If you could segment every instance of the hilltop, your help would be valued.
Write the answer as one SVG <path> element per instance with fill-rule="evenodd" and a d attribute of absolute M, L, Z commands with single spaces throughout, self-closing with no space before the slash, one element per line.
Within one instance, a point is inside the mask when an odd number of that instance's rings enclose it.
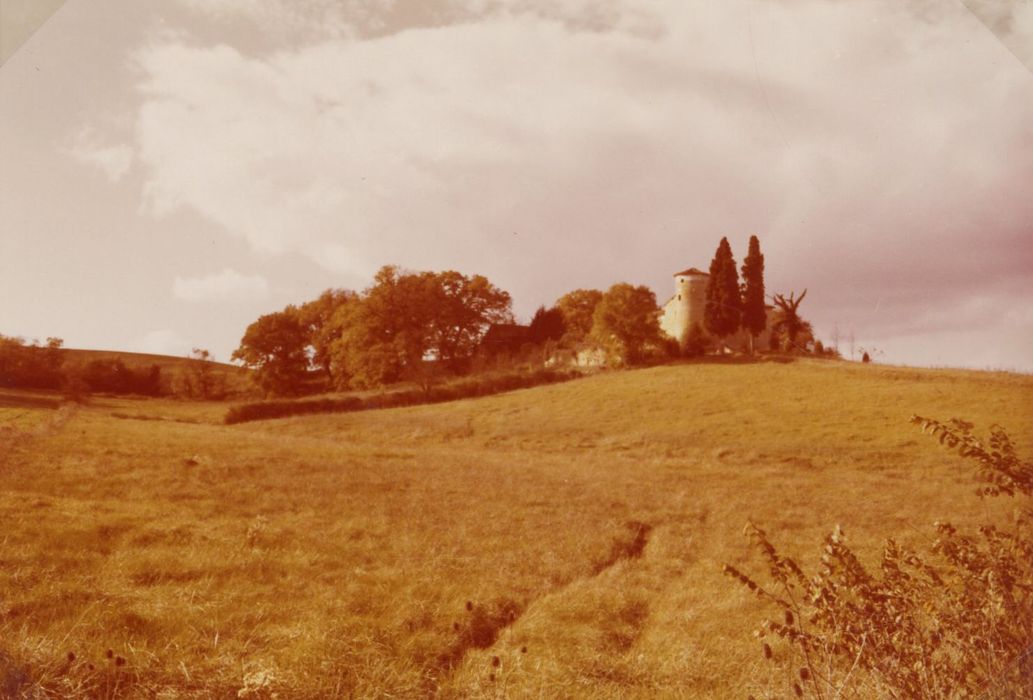
<path fill-rule="evenodd" d="M 248 390 L 248 371 L 238 366 L 195 358 L 120 351 L 62 348 L 59 341 L 42 346 L 35 343 L 27 345 L 20 339 L 0 337 L 0 387 L 60 391 L 70 396 L 89 392 L 146 395 L 202 395 L 207 396 L 240 394 Z M 198 391 L 202 380 L 207 392 Z"/>
<path fill-rule="evenodd" d="M 765 528 L 786 552 L 812 563 L 823 535 L 839 522 L 863 556 L 874 557 L 883 538 L 922 541 L 934 520 L 948 517 L 961 528 L 986 519 L 988 506 L 972 497 L 972 472 L 906 422 L 911 413 L 1005 426 L 1026 456 L 1033 447 L 1033 376 L 883 367 L 800 360 L 789 364 L 685 364 L 602 374 L 566 383 L 438 405 L 223 425 L 219 405 L 147 399 L 100 399 L 83 408 L 0 407 L 0 421 L 10 421 L 0 479 L 0 521 L 5 533 L 0 572 L 0 658 L 27 665 L 31 677 L 59 696 L 117 693 L 132 697 L 159 694 L 234 696 L 242 689 L 294 697 L 358 696 L 739 697 L 764 691 L 766 669 L 751 634 L 762 609 L 720 574 L 723 562 L 749 570 L 756 562 L 741 531 L 748 518 Z"/>
<path fill-rule="evenodd" d="M 92 361 L 99 360 L 111 361 L 120 360 L 128 367 L 135 370 L 146 369 L 156 364 L 164 373 L 176 374 L 186 371 L 192 361 L 189 357 L 172 356 L 168 355 L 122 351 L 66 348 L 60 348 L 59 352 L 63 355 L 65 366 L 85 364 Z M 239 366 L 221 362 L 212 362 L 211 365 L 214 370 L 227 376 L 235 376 L 241 374 L 242 370 Z"/>

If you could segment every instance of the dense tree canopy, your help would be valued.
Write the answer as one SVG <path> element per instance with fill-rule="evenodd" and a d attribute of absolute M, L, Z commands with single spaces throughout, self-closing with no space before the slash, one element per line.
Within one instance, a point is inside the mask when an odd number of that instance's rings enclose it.
<path fill-rule="evenodd" d="M 299 392 L 308 368 L 308 358 L 306 354 L 308 339 L 296 307 L 290 306 L 282 311 L 264 315 L 248 326 L 238 348 L 231 357 L 255 371 L 255 377 L 259 385 L 269 393 L 290 394 Z"/>
<path fill-rule="evenodd" d="M 341 332 L 343 319 L 347 317 L 343 309 L 358 299 L 358 295 L 353 291 L 342 289 L 327 289 L 316 299 L 305 303 L 298 307 L 296 312 L 307 337 L 307 344 L 311 367 L 322 371 L 328 378 L 332 376 L 331 357 L 331 346 Z"/>
<path fill-rule="evenodd" d="M 66 357 L 61 338 L 47 338 L 45 346 L 36 341 L 27 343 L 20 338 L 0 336 L 0 387 L 55 390 L 61 389 L 68 393 L 81 394 L 89 391 L 120 394 L 159 395 L 164 389 L 160 367 L 156 365 L 135 368 L 127 366 L 118 356 L 96 358 L 83 363 L 70 364 L 65 362 Z"/>
<path fill-rule="evenodd" d="M 432 332 L 430 350 L 439 360 L 450 363 L 467 359 L 473 355 L 484 333 L 491 323 L 507 323 L 513 321 L 510 295 L 492 284 L 480 274 L 469 277 L 454 271 L 445 271 L 440 273 L 421 273 L 430 275 Z"/>
<path fill-rule="evenodd" d="M 546 308 L 541 305 L 534 315 L 529 326 L 528 335 L 530 342 L 536 345 L 540 345 L 548 341 L 559 341 L 564 335 L 566 331 L 566 326 L 563 313 L 558 307 Z"/>
<path fill-rule="evenodd" d="M 595 339 L 609 351 L 610 355 L 621 363 L 634 364 L 642 360 L 648 347 L 657 347 L 662 340 L 658 317 L 659 311 L 654 292 L 647 287 L 620 283 L 612 286 L 602 297 L 595 309 L 592 332 Z"/>
<path fill-rule="evenodd" d="M 426 361 L 438 361 L 440 368 L 456 369 L 472 356 L 489 324 L 512 322 L 510 295 L 479 275 L 468 276 L 455 272 L 409 272 L 387 265 L 378 271 L 371 286 L 359 294 L 343 289 L 328 289 L 316 299 L 261 318 L 249 327 L 234 357 L 256 370 L 259 383 L 271 393 L 296 393 L 310 370 L 318 370 L 340 388 L 377 386 L 417 376 Z"/>
<path fill-rule="evenodd" d="M 181 382 L 180 391 L 188 395 L 204 399 L 213 398 L 223 394 L 222 379 L 215 370 L 215 359 L 209 350 L 202 348 L 193 348 L 188 358 L 189 362 Z"/>
<path fill-rule="evenodd" d="M 466 276 L 454 271 L 434 272 L 404 272 L 393 266 L 386 266 L 377 273 L 373 284 L 362 296 L 346 306 L 336 321 L 341 331 L 332 346 L 331 354 L 335 383 L 339 386 L 369 387 L 398 381 L 421 373 L 425 360 L 436 360 L 454 369 L 473 355 L 489 324 L 512 322 L 510 295 L 479 275 Z"/>
<path fill-rule="evenodd" d="M 719 338 L 730 336 L 739 329 L 741 321 L 741 298 L 736 264 L 727 238 L 722 238 L 710 266 L 706 294 L 704 313 L 704 325 L 709 333 Z"/>
<path fill-rule="evenodd" d="M 709 346 L 709 340 L 699 323 L 694 323 L 687 333 L 682 348 L 682 352 L 685 357 L 699 357 L 705 354 Z"/>
<path fill-rule="evenodd" d="M 750 335 L 750 349 L 752 354 L 754 338 L 766 328 L 766 313 L 764 275 L 764 257 L 761 252 L 758 238 L 754 235 L 750 237 L 748 252 L 742 267 L 743 286 L 742 293 L 742 326 Z"/>
<path fill-rule="evenodd" d="M 346 306 L 337 319 L 340 323 L 340 334 L 332 344 L 331 353 L 335 384 L 342 388 L 349 386 L 368 387 L 398 381 L 403 378 L 406 370 L 421 362 L 430 345 L 433 301 L 435 290 L 431 273 L 406 274 L 391 266 L 386 266 L 377 273 L 373 284 L 356 303 Z"/>
<path fill-rule="evenodd" d="M 163 391 L 160 366 L 154 365 L 136 370 L 126 366 L 122 359 L 115 357 L 94 359 L 70 373 L 75 381 L 81 381 L 88 391 L 118 394 L 134 394 L 150 396 L 158 396 Z"/>
<path fill-rule="evenodd" d="M 577 289 L 566 294 L 557 300 L 556 306 L 562 314 L 566 330 L 566 339 L 574 343 L 580 342 L 588 337 L 592 330 L 595 310 L 603 296 L 602 292 L 598 290 Z"/>
<path fill-rule="evenodd" d="M 22 338 L 8 337 L 0 335 L 0 386 L 45 389 L 55 389 L 60 387 L 64 380 L 61 369 L 63 361 L 63 356 L 60 349 L 64 343 L 60 338 L 48 338 L 45 345 L 41 345 L 37 342 L 27 343 Z"/>

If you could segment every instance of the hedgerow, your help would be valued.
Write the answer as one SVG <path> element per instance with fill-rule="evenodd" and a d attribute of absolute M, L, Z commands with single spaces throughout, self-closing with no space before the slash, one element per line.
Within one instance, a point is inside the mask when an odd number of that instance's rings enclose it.
<path fill-rule="evenodd" d="M 354 396 L 314 399 L 261 401 L 237 405 L 230 408 L 223 421 L 227 424 L 311 414 L 339 413 L 440 403 L 467 398 L 486 396 L 514 390 L 567 381 L 582 376 L 578 371 L 541 369 L 536 371 L 472 376 L 445 384 L 383 393 L 364 397 Z"/>

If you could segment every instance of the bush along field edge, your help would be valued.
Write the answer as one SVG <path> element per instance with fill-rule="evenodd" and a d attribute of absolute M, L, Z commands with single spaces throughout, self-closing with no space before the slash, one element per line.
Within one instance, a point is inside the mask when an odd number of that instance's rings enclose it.
<path fill-rule="evenodd" d="M 336 398 L 261 401 L 234 405 L 228 411 L 224 419 L 224 424 L 232 424 L 302 415 L 341 413 L 442 403 L 467 398 L 482 397 L 532 387 L 569 381 L 584 376 L 579 370 L 540 369 L 535 371 L 476 376 L 440 385 L 432 385 L 366 396 L 351 396 Z"/>

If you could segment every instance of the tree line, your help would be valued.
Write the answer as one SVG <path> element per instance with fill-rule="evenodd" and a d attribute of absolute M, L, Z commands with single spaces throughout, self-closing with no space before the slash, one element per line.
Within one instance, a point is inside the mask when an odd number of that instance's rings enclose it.
<path fill-rule="evenodd" d="M 811 324 L 800 316 L 799 307 L 807 293 L 806 289 L 797 297 L 791 291 L 788 298 L 783 294 L 766 295 L 764 276 L 765 264 L 758 237 L 750 236 L 747 255 L 743 262 L 741 283 L 733 253 L 726 237 L 722 238 L 710 264 L 708 284 L 706 290 L 703 328 L 716 339 L 722 340 L 743 330 L 747 335 L 750 355 L 754 352 L 756 338 L 767 328 L 768 318 L 766 299 L 771 298 L 775 311 L 772 320 L 770 349 L 788 352 L 807 349 L 813 341 L 819 354 L 825 351 L 814 338 Z M 703 329 L 693 328 L 685 344 L 690 354 L 700 354 L 707 344 Z"/>
<path fill-rule="evenodd" d="M 527 327 L 515 326 L 511 295 L 481 275 L 465 275 L 455 271 L 408 271 L 392 265 L 382 267 L 366 290 L 327 289 L 316 299 L 261 316 L 248 327 L 231 358 L 251 369 L 258 385 L 266 394 L 283 395 L 310 393 L 331 388 L 339 390 L 368 389 L 405 381 L 424 383 L 432 377 L 468 374 L 490 352 L 503 348 L 511 355 L 547 359 L 562 351 L 570 353 L 593 351 L 605 357 L 607 364 L 633 364 L 678 356 L 703 354 L 713 343 L 745 329 L 751 345 L 768 323 L 764 277 L 764 260 L 757 237 L 752 235 L 742 269 L 742 282 L 727 238 L 722 238 L 710 267 L 703 327 L 692 328 L 686 338 L 670 339 L 661 332 L 656 295 L 647 287 L 618 282 L 607 290 L 576 289 L 560 297 L 552 307 L 539 307 Z M 781 349 L 795 348 L 811 326 L 796 311 L 807 290 L 800 297 L 776 295 L 772 299 L 778 308 L 772 332 Z M 505 326 L 513 333 L 486 338 L 500 343 L 481 344 L 492 326 Z"/>
<path fill-rule="evenodd" d="M 292 395 L 329 386 L 339 390 L 367 389 L 405 381 L 424 382 L 429 374 L 465 375 L 483 358 L 482 340 L 491 325 L 515 325 L 511 296 L 481 275 L 465 275 L 455 271 L 413 272 L 388 265 L 378 271 L 371 286 L 361 292 L 329 288 L 316 299 L 262 316 L 248 326 L 232 358 L 253 370 L 258 386 L 268 394 Z M 603 291 L 578 289 L 561 297 L 552 308 L 539 307 L 515 350 L 525 355 L 531 350 L 581 347 L 588 344 L 600 347 L 613 361 L 634 364 L 665 350 L 658 322 L 655 294 L 646 287 L 621 283 Z"/>
<path fill-rule="evenodd" d="M 27 342 L 21 338 L 0 335 L 0 387 L 62 391 L 71 396 L 76 397 L 89 393 L 135 394 L 149 396 L 156 396 L 166 393 L 160 366 L 156 365 L 134 370 L 118 358 L 99 358 L 71 366 L 67 365 L 62 338 L 49 337 L 43 345 L 37 341 Z"/>
<path fill-rule="evenodd" d="M 429 360 L 453 372 L 461 372 L 471 359 L 484 332 L 490 324 L 513 322 L 510 295 L 479 275 L 468 276 L 455 272 L 406 272 L 393 265 L 380 268 L 371 286 L 360 293 L 338 289 L 325 290 L 317 299 L 260 317 L 248 326 L 233 359 L 256 371 L 254 376 L 262 389 L 271 394 L 301 394 L 309 383 L 322 381 L 338 389 L 369 388 L 416 378 Z"/>
<path fill-rule="evenodd" d="M 250 369 L 259 388 L 267 394 L 292 395 L 332 389 L 368 389 L 405 381 L 425 383 L 443 375 L 463 375 L 485 364 L 487 348 L 481 343 L 491 326 L 508 326 L 519 331 L 502 345 L 506 357 L 534 365 L 558 356 L 589 352 L 610 365 L 631 365 L 678 356 L 703 354 L 713 343 L 746 329 L 751 345 L 767 324 L 763 257 L 757 237 L 753 235 L 742 268 L 742 282 L 727 238 L 722 238 L 710 267 L 703 325 L 692 328 L 686 338 L 670 339 L 660 330 L 657 297 L 647 286 L 618 283 L 606 290 L 576 289 L 562 296 L 550 307 L 540 306 L 527 327 L 515 325 L 511 296 L 481 275 L 465 275 L 455 271 L 415 272 L 388 265 L 380 269 L 366 290 L 328 289 L 313 300 L 262 316 L 248 326 L 232 358 Z M 0 386 L 63 390 L 76 394 L 95 392 L 152 395 L 172 394 L 198 398 L 220 398 L 229 391 L 208 350 L 196 348 L 176 376 L 163 376 L 159 365 L 133 369 L 117 357 L 97 359 L 66 368 L 60 338 L 48 338 L 45 344 L 0 336 Z M 810 336 L 810 326 L 797 311 L 807 291 L 798 296 L 773 295 L 776 312 L 772 340 L 780 349 L 793 349 Z"/>

